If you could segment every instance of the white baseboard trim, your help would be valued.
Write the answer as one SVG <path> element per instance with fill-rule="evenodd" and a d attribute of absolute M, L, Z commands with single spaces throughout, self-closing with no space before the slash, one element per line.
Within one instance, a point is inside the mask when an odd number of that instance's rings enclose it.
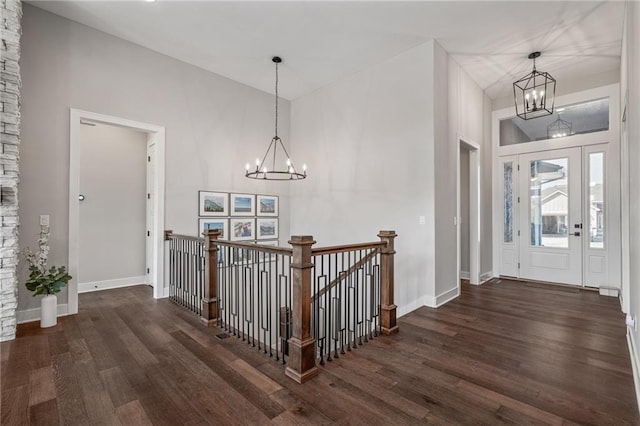
<path fill-rule="evenodd" d="M 421 297 L 410 303 L 406 305 L 398 307 L 396 313 L 396 315 L 398 318 L 403 316 L 421 307 L 426 305 L 425 298 L 426 297 Z"/>
<path fill-rule="evenodd" d="M 41 308 L 35 308 L 16 312 L 16 321 L 18 324 L 32 322 L 41 320 L 40 319 Z M 68 315 L 68 304 L 57 304 L 57 316 L 59 317 Z"/>
<path fill-rule="evenodd" d="M 440 295 L 436 296 L 436 307 L 439 307 L 456 298 L 460 295 L 460 292 L 459 287 L 456 287 L 452 289 L 442 293 Z"/>
<path fill-rule="evenodd" d="M 460 279 L 470 280 L 470 272 L 468 271 L 460 271 Z"/>
<path fill-rule="evenodd" d="M 78 284 L 78 293 L 83 293 L 117 288 L 130 286 L 137 285 L 148 285 L 146 276 L 138 276 L 136 277 L 131 277 L 119 279 L 100 281 L 81 283 Z"/>
<path fill-rule="evenodd" d="M 627 339 L 629 348 L 631 365 L 632 365 L 633 378 L 638 408 L 640 409 L 640 360 L 638 357 L 638 353 L 637 348 L 633 334 L 631 330 L 627 329 Z"/>
<path fill-rule="evenodd" d="M 619 296 L 619 289 L 615 287 L 612 287 L 602 286 L 600 287 L 599 288 L 599 294 L 604 296 L 617 297 Z"/>
<path fill-rule="evenodd" d="M 425 305 L 432 308 L 437 308 L 458 297 L 460 294 L 459 288 L 456 285 L 456 287 L 446 291 L 434 297 L 432 296 L 425 296 Z"/>
<path fill-rule="evenodd" d="M 489 271 L 485 273 L 480 275 L 480 280 L 481 284 L 482 284 L 492 279 L 493 277 L 493 272 L 491 271 Z"/>

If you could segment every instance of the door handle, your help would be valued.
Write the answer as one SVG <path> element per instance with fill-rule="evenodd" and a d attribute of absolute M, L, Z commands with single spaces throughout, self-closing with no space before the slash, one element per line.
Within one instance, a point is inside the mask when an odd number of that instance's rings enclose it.
<path fill-rule="evenodd" d="M 581 235 L 580 232 L 574 232 L 573 235 L 576 236 L 580 236 Z"/>

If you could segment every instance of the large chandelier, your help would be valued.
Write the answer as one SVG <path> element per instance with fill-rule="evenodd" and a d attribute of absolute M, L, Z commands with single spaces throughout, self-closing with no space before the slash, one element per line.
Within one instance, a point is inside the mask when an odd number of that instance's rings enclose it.
<path fill-rule="evenodd" d="M 556 81 L 548 72 L 540 72 L 536 70 L 535 59 L 541 56 L 541 52 L 534 52 L 528 55 L 528 58 L 533 60 L 533 71 L 517 81 L 513 83 L 514 99 L 517 116 L 525 120 L 553 114 Z"/>
<path fill-rule="evenodd" d="M 278 135 L 278 66 L 282 61 L 280 57 L 276 56 L 271 59 L 275 64 L 275 135 L 272 139 L 266 152 L 262 159 L 257 157 L 254 170 L 248 162 L 246 165 L 246 178 L 269 180 L 300 180 L 306 178 L 306 165 L 303 165 L 302 174 L 297 170 L 294 163 L 291 159 L 281 139 Z"/>

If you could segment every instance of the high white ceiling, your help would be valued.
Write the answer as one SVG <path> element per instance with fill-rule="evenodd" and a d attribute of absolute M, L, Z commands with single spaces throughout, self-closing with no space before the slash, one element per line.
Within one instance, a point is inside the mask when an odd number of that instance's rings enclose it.
<path fill-rule="evenodd" d="M 283 56 L 284 62 L 280 68 L 280 94 L 287 99 L 294 99 L 432 39 L 436 39 L 493 99 L 512 94 L 512 82 L 531 70 L 531 62 L 526 56 L 533 51 L 542 51 L 542 56 L 537 62 L 538 69 L 552 74 L 561 86 L 563 79 L 572 79 L 617 69 L 620 63 L 624 2 L 530 1 L 466 2 L 457 1 L 425 2 L 374 1 L 340 2 L 270 2 L 203 2 L 159 0 L 151 3 L 139 0 L 125 2 L 103 1 L 28 1 L 35 6 L 267 92 L 273 92 L 274 70 L 270 58 L 274 55 Z"/>

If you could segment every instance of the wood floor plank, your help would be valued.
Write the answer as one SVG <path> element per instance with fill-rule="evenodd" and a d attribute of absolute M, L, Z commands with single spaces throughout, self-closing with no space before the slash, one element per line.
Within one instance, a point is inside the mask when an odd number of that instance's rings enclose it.
<path fill-rule="evenodd" d="M 94 362 L 80 363 L 76 365 L 75 370 L 82 393 L 83 400 L 87 415 L 92 423 L 97 423 L 105 421 L 109 424 L 118 424 L 115 408 L 111 399 L 101 380 L 97 369 Z"/>
<path fill-rule="evenodd" d="M 28 404 L 29 400 L 29 389 L 28 385 L 22 385 L 10 389 L 2 388 L 2 397 L 0 401 L 0 423 L 3 425 L 26 425 L 29 421 L 29 408 Z"/>
<path fill-rule="evenodd" d="M 68 424 L 89 424 L 89 419 L 85 409 L 81 390 L 75 372 L 75 365 L 71 353 L 69 352 L 52 357 L 52 365 L 56 390 L 57 405 L 60 417 Z"/>
<path fill-rule="evenodd" d="M 68 342 L 63 328 L 60 328 L 60 330 L 53 333 L 47 335 L 49 345 L 50 355 L 53 356 L 61 354 L 69 351 Z M 62 322 L 63 318 L 60 318 L 59 321 Z M 58 327 L 62 327 L 61 323 Z M 66 322 L 69 319 L 65 319 Z"/>
<path fill-rule="evenodd" d="M 3 363 L 8 361 L 12 343 L 10 342 L 12 341 L 6 341 L 8 342 L 4 342 L 0 343 L 0 363 Z"/>
<path fill-rule="evenodd" d="M 106 370 L 103 370 L 99 372 L 100 377 L 109 395 L 114 407 L 118 407 L 126 404 L 132 401 L 136 400 L 135 392 L 127 380 L 120 367 L 117 366 Z"/>
<path fill-rule="evenodd" d="M 153 424 L 148 417 L 145 411 L 142 406 L 138 400 L 133 400 L 116 408 L 117 414 L 122 424 L 125 425 L 148 426 Z"/>
<path fill-rule="evenodd" d="M 57 402 L 54 398 L 29 407 L 29 411 L 30 419 L 29 418 L 30 425 L 36 426 L 56 426 L 60 424 L 60 418 L 58 410 Z"/>
<path fill-rule="evenodd" d="M 56 392 L 54 380 L 53 368 L 49 366 L 30 371 L 29 384 L 29 406 L 33 406 L 56 398 Z"/>
<path fill-rule="evenodd" d="M 7 361 L 3 363 L 4 369 L 3 368 L 2 391 L 4 392 L 8 390 L 23 386 L 28 386 L 30 368 L 29 361 L 29 351 L 33 337 L 30 336 L 26 336 L 21 338 L 20 345 L 15 342 L 13 344 Z"/>
<path fill-rule="evenodd" d="M 228 364 L 228 365 L 237 372 L 248 380 L 254 385 L 268 395 L 270 395 L 282 389 L 280 385 L 269 378 L 241 359 L 238 359 Z"/>

